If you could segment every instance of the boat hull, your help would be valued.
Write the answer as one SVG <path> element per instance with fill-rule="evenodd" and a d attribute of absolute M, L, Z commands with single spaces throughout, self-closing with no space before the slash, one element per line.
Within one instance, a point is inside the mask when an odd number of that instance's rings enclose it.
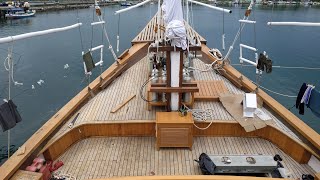
<path fill-rule="evenodd" d="M 30 17 L 34 17 L 36 12 L 35 10 L 32 11 L 28 13 L 18 14 L 6 14 L 5 17 L 9 19 L 21 19 Z"/>

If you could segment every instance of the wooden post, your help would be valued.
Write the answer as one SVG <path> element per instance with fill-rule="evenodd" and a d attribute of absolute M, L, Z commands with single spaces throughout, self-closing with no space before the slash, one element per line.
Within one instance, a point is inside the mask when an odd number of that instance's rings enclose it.
<path fill-rule="evenodd" d="M 171 87 L 171 64 L 170 51 L 166 51 L 166 66 L 167 72 L 166 74 L 167 78 L 166 83 L 166 87 Z M 166 93 L 167 107 L 167 111 L 171 111 L 170 103 L 171 101 L 171 93 Z"/>
<path fill-rule="evenodd" d="M 183 75 L 183 53 L 185 52 L 181 51 L 180 52 L 180 63 L 179 78 L 179 87 L 182 87 Z M 183 106 L 182 105 L 182 93 L 179 93 L 179 107 Z"/>

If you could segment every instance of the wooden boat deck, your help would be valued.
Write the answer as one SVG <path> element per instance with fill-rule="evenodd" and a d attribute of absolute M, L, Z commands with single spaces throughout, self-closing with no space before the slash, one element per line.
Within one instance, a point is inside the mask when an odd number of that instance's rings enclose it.
<path fill-rule="evenodd" d="M 162 107 L 153 107 L 150 112 L 147 109 L 147 103 L 142 100 L 139 95 L 139 91 L 141 86 L 148 78 L 146 74 L 148 71 L 148 62 L 147 58 L 144 58 L 137 63 L 112 82 L 108 87 L 99 93 L 87 103 L 78 111 L 79 115 L 73 126 L 76 127 L 79 125 L 89 123 L 98 123 L 118 120 L 122 121 L 133 120 L 149 120 L 154 121 L 156 112 L 160 112 L 166 110 Z M 235 121 L 234 119 L 222 105 L 220 102 L 214 101 L 195 101 L 193 109 L 213 109 L 215 113 L 213 115 L 213 120 Z M 193 77 L 195 81 L 210 81 L 217 80 L 222 81 L 230 93 L 237 94 L 243 94 L 244 92 L 235 86 L 227 79 L 213 71 L 204 72 L 198 71 L 193 71 Z M 275 121 L 278 128 L 300 141 L 299 137 L 288 128 L 278 119 L 274 116 L 267 109 L 263 108 L 261 109 L 266 113 Z M 54 136 L 50 141 L 51 142 L 55 140 L 65 133 L 71 130 L 68 126 L 71 121 L 73 120 L 77 113 L 69 119 L 69 120 Z M 128 102 L 128 103 L 115 113 L 111 113 L 111 111 L 126 99 L 134 94 L 137 96 Z M 206 67 L 205 63 L 198 59 L 193 59 L 193 67 L 201 69 L 205 69 Z"/>
<path fill-rule="evenodd" d="M 197 159 L 202 152 L 209 154 L 222 154 L 226 155 L 237 154 L 253 154 L 272 155 L 279 154 L 283 159 L 283 165 L 291 171 L 293 179 L 301 178 L 302 174 L 312 174 L 316 173 L 306 164 L 299 164 L 267 140 L 256 138 L 219 137 L 195 137 L 192 151 L 186 148 L 161 148 L 159 152 L 156 150 L 154 137 L 105 137 L 101 138 L 91 138 L 85 139 L 75 144 L 58 159 L 63 161 L 64 165 L 58 170 L 64 174 L 69 174 L 79 179 L 105 178 L 110 177 L 132 176 L 171 175 L 200 175 L 201 173 L 197 163 L 192 160 Z"/>
<path fill-rule="evenodd" d="M 157 32 L 154 30 L 157 29 L 158 24 L 157 21 L 157 13 L 149 22 L 145 27 L 132 41 L 133 44 L 137 43 L 146 42 L 152 42 L 157 39 Z M 206 43 L 206 40 L 189 26 L 189 24 L 185 23 L 186 28 L 187 32 L 187 39 L 191 40 L 195 39 L 198 41 L 196 42 Z M 164 31 L 166 31 L 162 28 L 165 28 L 163 19 L 161 16 L 160 25 L 160 38 L 163 39 L 164 37 Z"/>
<path fill-rule="evenodd" d="M 217 81 L 196 81 L 197 85 L 199 88 L 199 92 L 198 92 L 194 94 L 196 102 L 197 100 L 202 101 L 219 101 L 219 94 L 222 93 L 229 93 L 228 89 L 226 87 L 224 84 L 224 82 L 219 80 L 215 80 Z"/>

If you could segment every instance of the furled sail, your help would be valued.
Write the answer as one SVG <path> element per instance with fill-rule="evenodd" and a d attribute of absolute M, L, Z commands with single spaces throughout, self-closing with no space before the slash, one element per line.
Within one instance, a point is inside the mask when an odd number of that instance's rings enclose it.
<path fill-rule="evenodd" d="M 181 0 L 164 0 L 164 1 L 162 5 L 163 16 L 166 27 L 165 35 L 167 39 L 171 40 L 171 45 L 174 46 L 182 48 L 184 51 L 187 47 L 186 34 L 186 29 L 184 24 Z"/>

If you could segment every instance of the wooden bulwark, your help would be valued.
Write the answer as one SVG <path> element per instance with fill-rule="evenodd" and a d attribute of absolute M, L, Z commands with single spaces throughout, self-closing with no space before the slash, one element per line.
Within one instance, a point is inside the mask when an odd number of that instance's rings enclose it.
<path fill-rule="evenodd" d="M 51 144 L 47 146 L 44 152 L 45 157 L 49 159 L 54 160 L 60 156 L 66 149 L 79 140 L 96 136 L 110 137 L 147 136 L 155 136 L 155 121 L 117 121 L 119 122 L 107 123 L 81 124 L 65 134 Z M 205 130 L 201 130 L 193 128 L 193 136 L 212 137 L 257 137 L 265 139 L 273 143 L 299 163 L 303 164 L 307 163 L 311 155 L 312 154 L 319 158 L 314 151 L 313 151 L 305 145 L 293 139 L 288 135 L 277 128 L 272 126 L 268 126 L 264 128 L 248 133 L 236 122 L 214 121 L 211 127 Z M 207 123 L 196 123 L 198 126 L 203 127 L 207 126 Z"/>
<path fill-rule="evenodd" d="M 237 154 L 241 155 L 245 154 L 262 155 L 272 155 L 278 154 L 283 158 L 282 165 L 292 173 L 292 179 L 300 179 L 302 174 L 310 174 L 314 175 L 315 172 L 307 165 L 298 163 L 274 145 L 266 140 L 254 137 L 227 137 L 193 137 L 194 141 L 192 151 L 187 148 L 161 148 L 158 152 L 155 145 L 156 141 L 156 137 L 91 137 L 78 142 L 69 149 L 58 159 L 65 163 L 58 171 L 75 176 L 79 180 L 86 179 L 116 177 L 135 176 L 136 179 L 140 179 L 140 176 L 147 176 L 149 175 L 164 176 L 202 175 L 199 166 L 193 159 L 197 159 L 202 152 L 213 155 L 233 155 Z M 237 179 L 236 175 L 233 179 Z"/>
<path fill-rule="evenodd" d="M 195 100 L 206 101 L 218 101 L 219 99 L 219 94 L 230 93 L 224 84 L 224 82 L 220 80 L 216 80 L 214 81 L 196 81 L 197 84 L 199 88 L 199 92 L 195 93 Z"/>
<path fill-rule="evenodd" d="M 183 176 L 180 175 L 176 176 L 139 176 L 139 179 L 142 180 L 234 180 L 235 178 L 234 176 L 216 175 L 195 175 Z M 241 176 L 237 176 L 236 180 L 269 180 L 272 178 L 264 177 L 257 177 Z M 107 178 L 91 179 L 94 180 L 119 180 L 117 179 L 126 180 L 135 180 L 138 178 L 136 177 L 120 177 L 120 178 L 113 177 L 111 178 Z M 290 179 L 284 178 L 281 180 L 288 180 Z"/>

